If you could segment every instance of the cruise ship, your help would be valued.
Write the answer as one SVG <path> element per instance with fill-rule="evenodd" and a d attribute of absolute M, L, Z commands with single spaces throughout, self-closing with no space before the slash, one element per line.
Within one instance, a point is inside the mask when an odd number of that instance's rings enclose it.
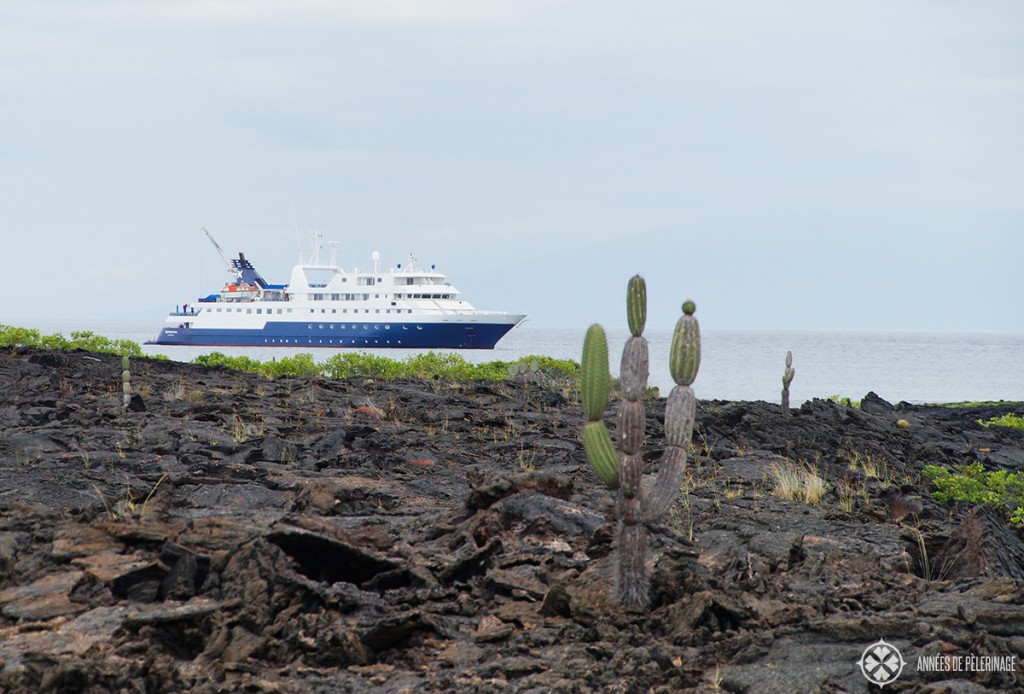
<path fill-rule="evenodd" d="M 332 244 L 330 262 L 320 263 L 322 236 L 316 232 L 310 257 L 294 266 L 288 285 L 269 284 L 242 253 L 229 260 L 212 236 L 203 229 L 227 265 L 232 277 L 219 292 L 198 299 L 196 303 L 177 306 L 152 344 L 202 346 L 262 346 L 346 348 L 402 348 L 491 349 L 508 332 L 526 318 L 523 314 L 477 310 L 432 266 L 422 269 L 414 258 L 382 270 L 379 253 L 373 252 L 371 268 L 346 270 L 335 263 L 336 244 Z"/>

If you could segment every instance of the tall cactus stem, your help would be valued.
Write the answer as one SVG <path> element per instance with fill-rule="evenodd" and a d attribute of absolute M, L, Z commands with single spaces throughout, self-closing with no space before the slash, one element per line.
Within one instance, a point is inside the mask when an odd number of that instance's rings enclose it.
<path fill-rule="evenodd" d="M 130 406 L 131 399 L 130 370 L 130 361 L 128 355 L 122 355 L 122 381 L 123 403 L 123 408 L 126 409 Z"/>
<path fill-rule="evenodd" d="M 696 400 L 691 386 L 699 368 L 701 347 L 699 325 L 694 315 L 697 306 L 689 300 L 683 304 L 683 316 L 677 324 L 670 352 L 670 370 L 677 384 L 670 394 L 665 409 L 665 428 L 668 445 L 658 465 L 657 474 L 645 476 L 642 451 L 646 421 L 643 399 L 649 374 L 648 344 L 642 334 L 646 319 L 646 288 L 643 278 L 638 275 L 630 279 L 627 289 L 627 317 L 631 334 L 624 347 L 620 371 L 623 399 L 619 406 L 616 438 L 621 454 L 616 454 L 615 447 L 601 419 L 609 398 L 610 378 L 608 371 L 607 339 L 601 325 L 590 326 L 584 341 L 582 371 L 582 398 L 586 421 L 583 432 L 584 450 L 599 479 L 613 489 L 617 489 L 619 501 L 617 599 L 622 604 L 643 607 L 649 604 L 649 579 L 647 566 L 648 534 L 647 524 L 655 522 L 667 511 L 680 489 L 687 462 L 687 452 L 695 419 Z"/>
<path fill-rule="evenodd" d="M 781 395 L 781 409 L 783 417 L 789 417 L 790 413 L 790 398 L 789 387 L 795 375 L 795 370 L 792 366 L 792 351 L 787 351 L 785 362 L 785 369 L 782 379 L 783 387 Z"/>

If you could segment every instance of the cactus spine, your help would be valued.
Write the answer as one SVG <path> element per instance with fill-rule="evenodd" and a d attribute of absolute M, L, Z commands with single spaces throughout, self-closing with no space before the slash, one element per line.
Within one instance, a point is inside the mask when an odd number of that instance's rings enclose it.
<path fill-rule="evenodd" d="M 129 356 L 127 355 L 123 355 L 122 360 L 122 380 L 123 402 L 123 408 L 128 409 L 131 399 L 130 371 Z"/>
<path fill-rule="evenodd" d="M 602 481 L 618 493 L 619 506 L 617 600 L 624 605 L 645 606 L 649 601 L 649 580 L 646 564 L 648 540 L 647 524 L 654 522 L 667 511 L 680 488 L 687 461 L 687 448 L 691 438 L 695 415 L 696 399 L 690 386 L 696 377 L 700 359 L 699 325 L 693 314 L 697 307 L 687 300 L 673 337 L 670 356 L 670 368 L 676 384 L 666 403 L 665 424 L 667 444 L 657 474 L 644 479 L 642 449 L 646 419 L 642 399 L 649 373 L 648 343 L 642 335 L 646 318 L 646 287 L 643 278 L 638 275 L 630 279 L 627 289 L 627 317 L 631 334 L 624 347 L 620 372 L 623 395 L 618 414 L 617 441 L 620 453 L 616 455 L 613 442 L 600 418 L 608 403 L 609 382 L 607 344 L 603 328 L 598 325 L 591 326 L 584 342 L 582 369 L 583 404 L 587 421 L 584 426 L 584 447 L 591 465 Z"/>
<path fill-rule="evenodd" d="M 791 351 L 787 351 L 784 374 L 782 378 L 783 387 L 781 397 L 781 408 L 783 417 L 788 417 L 790 414 L 790 408 L 789 387 L 795 375 L 795 370 L 792 366 L 792 355 Z"/>

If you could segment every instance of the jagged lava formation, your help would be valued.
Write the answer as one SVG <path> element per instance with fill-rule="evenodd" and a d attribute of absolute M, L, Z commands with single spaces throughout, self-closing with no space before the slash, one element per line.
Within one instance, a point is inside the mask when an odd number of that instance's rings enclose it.
<path fill-rule="evenodd" d="M 948 653 L 1024 656 L 1024 551 L 1019 534 L 996 513 L 933 501 L 919 477 L 923 465 L 981 461 L 989 468 L 1023 469 L 1023 432 L 975 423 L 1013 407 L 952 409 L 891 405 L 871 394 L 859 410 L 813 399 L 783 418 L 777 403 L 698 401 L 687 475 L 666 516 L 650 528 L 649 601 L 645 609 L 626 609 L 614 599 L 615 503 L 586 460 L 580 434 L 584 418 L 578 392 L 537 378 L 494 383 L 332 381 L 295 378 L 269 380 L 224 370 L 139 358 L 131 360 L 131 405 L 124 409 L 121 358 L 113 355 L 2 349 L 0 367 L 0 692 L 512 692 L 867 691 L 857 662 L 866 647 L 884 636 L 909 661 L 898 686 L 914 692 L 1021 690 L 1019 673 L 915 671 L 916 657 Z M 788 461 L 815 464 L 829 489 L 816 506 L 772 496 L 769 469 Z M 666 400 L 645 401 L 645 468 L 654 470 L 662 456 Z"/>

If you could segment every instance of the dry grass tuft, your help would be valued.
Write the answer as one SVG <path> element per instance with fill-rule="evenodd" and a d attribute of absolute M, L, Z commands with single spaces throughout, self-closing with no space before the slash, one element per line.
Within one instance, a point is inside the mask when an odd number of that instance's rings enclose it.
<path fill-rule="evenodd" d="M 772 495 L 786 500 L 801 501 L 810 505 L 815 505 L 821 502 L 828 490 L 828 485 L 818 473 L 816 466 L 788 461 L 784 463 L 769 465 L 768 473 L 773 483 Z"/>

